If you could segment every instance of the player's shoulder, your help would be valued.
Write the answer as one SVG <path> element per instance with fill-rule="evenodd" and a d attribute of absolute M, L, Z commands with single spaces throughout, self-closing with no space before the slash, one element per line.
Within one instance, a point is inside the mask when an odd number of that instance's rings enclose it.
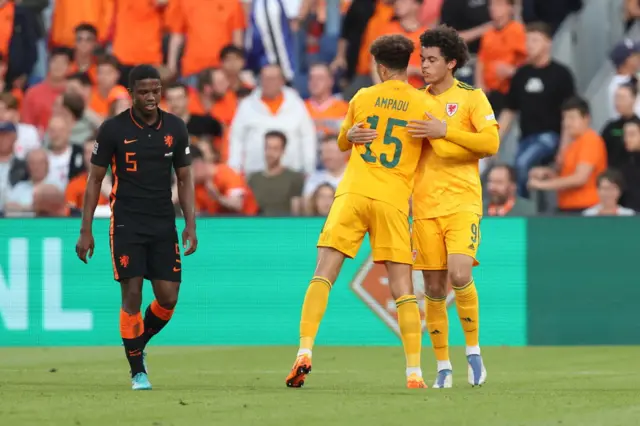
<path fill-rule="evenodd" d="M 183 120 L 179 117 L 167 111 L 161 110 L 162 118 L 163 122 L 163 126 L 169 130 L 180 131 L 186 129 L 186 125 Z"/>
<path fill-rule="evenodd" d="M 128 109 L 112 117 L 105 119 L 99 128 L 98 135 L 103 138 L 107 136 L 111 136 L 115 137 L 123 134 L 124 129 L 128 128 L 127 124 L 128 125 L 131 121 L 129 109 Z"/>
<path fill-rule="evenodd" d="M 365 87 L 358 90 L 352 98 L 350 102 L 353 103 L 363 99 L 378 91 L 380 89 L 375 85 L 373 86 Z"/>

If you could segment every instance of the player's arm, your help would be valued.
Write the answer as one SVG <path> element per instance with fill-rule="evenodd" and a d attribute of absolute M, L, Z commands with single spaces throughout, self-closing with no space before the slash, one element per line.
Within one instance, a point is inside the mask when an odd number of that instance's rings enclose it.
<path fill-rule="evenodd" d="M 191 158 L 188 135 L 185 125 L 177 138 L 176 148 L 173 157 L 173 165 L 176 176 L 176 182 L 178 197 L 185 221 L 185 225 L 195 230 L 195 196 L 194 183 L 191 171 Z"/>
<path fill-rule="evenodd" d="M 351 149 L 351 143 L 347 136 L 349 130 L 353 127 L 354 123 L 354 117 L 355 103 L 356 95 L 350 102 L 347 113 L 342 123 L 339 134 L 338 139 L 338 145 L 341 151 L 345 152 Z"/>
<path fill-rule="evenodd" d="M 444 139 L 432 139 L 430 142 L 434 152 L 438 157 L 443 158 L 463 161 L 478 160 L 485 157 L 485 155 L 475 153 L 456 144 L 450 142 Z"/>
<path fill-rule="evenodd" d="M 469 150 L 481 156 L 489 156 L 494 155 L 498 152 L 499 146 L 499 135 L 497 126 L 490 126 L 486 127 L 479 132 L 469 132 L 447 126 L 445 137 L 446 140 Z"/>
<path fill-rule="evenodd" d="M 93 149 L 86 187 L 84 195 L 81 233 L 92 233 L 92 223 L 94 216 L 95 210 L 98 204 L 101 193 L 104 178 L 116 152 L 116 138 L 112 135 L 111 122 L 105 122 L 99 129 Z"/>
<path fill-rule="evenodd" d="M 173 74 L 177 74 L 180 51 L 184 44 L 185 38 L 184 34 L 185 30 L 184 13 L 183 15 L 181 0 L 174 0 L 169 2 L 164 14 L 166 22 L 165 22 L 170 34 L 168 46 L 167 59 L 167 66 Z"/>

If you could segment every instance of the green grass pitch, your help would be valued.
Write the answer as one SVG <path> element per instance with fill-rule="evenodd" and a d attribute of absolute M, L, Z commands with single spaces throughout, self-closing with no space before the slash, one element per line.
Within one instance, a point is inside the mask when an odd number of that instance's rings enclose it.
<path fill-rule="evenodd" d="M 153 390 L 149 392 L 130 391 L 128 371 L 122 348 L 0 348 L 0 424 L 9 426 L 97 426 L 110 425 L 163 426 L 226 425 L 279 426 L 292 424 L 329 426 L 338 425 L 396 426 L 400 425 L 541 426 L 557 425 L 624 426 L 640 424 L 640 347 L 484 348 L 483 353 L 488 372 L 488 381 L 482 388 L 471 388 L 466 381 L 466 365 L 462 348 L 452 348 L 455 388 L 446 390 L 405 390 L 404 358 L 400 347 L 317 347 L 314 356 L 314 370 L 303 389 L 286 389 L 284 379 L 291 366 L 296 350 L 292 347 L 156 347 L 150 346 L 148 361 Z M 430 348 L 424 348 L 423 369 L 430 385 L 433 380 L 434 363 Z"/>

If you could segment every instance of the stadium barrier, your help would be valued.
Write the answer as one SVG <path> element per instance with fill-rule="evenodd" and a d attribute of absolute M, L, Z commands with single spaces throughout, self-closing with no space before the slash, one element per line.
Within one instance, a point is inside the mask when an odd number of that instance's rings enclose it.
<path fill-rule="evenodd" d="M 481 342 L 486 345 L 637 343 L 640 339 L 633 319 L 640 289 L 635 280 L 635 243 L 640 232 L 640 221 L 622 218 L 531 218 L 483 219 L 479 260 L 482 265 L 475 270 L 481 300 Z M 315 266 L 315 244 L 324 220 L 312 218 L 203 218 L 198 221 L 199 249 L 193 256 L 183 259 L 184 271 L 179 303 L 171 323 L 156 340 L 159 345 L 280 345 L 297 343 L 299 314 L 304 293 Z M 95 220 L 96 252 L 87 266 L 74 255 L 80 222 L 76 219 L 2 219 L 0 229 L 0 346 L 120 345 L 118 318 L 120 291 L 112 276 L 107 220 Z M 331 293 L 330 305 L 318 337 L 318 344 L 341 345 L 399 345 L 395 312 L 382 266 L 372 266 L 366 241 L 357 259 L 346 261 L 342 274 Z M 450 307 L 452 345 L 465 343 L 453 304 Z M 153 299 L 150 286 L 145 283 L 144 304 Z M 419 295 L 423 283 L 416 273 L 416 291 Z"/>

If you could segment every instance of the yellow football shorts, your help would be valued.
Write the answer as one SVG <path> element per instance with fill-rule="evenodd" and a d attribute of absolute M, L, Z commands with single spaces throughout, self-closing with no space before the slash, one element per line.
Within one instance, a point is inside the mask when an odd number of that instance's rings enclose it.
<path fill-rule="evenodd" d="M 320 235 L 317 247 L 329 247 L 339 251 L 349 258 L 355 257 L 367 232 L 369 233 L 373 259 L 377 263 L 388 261 L 406 264 L 412 264 L 411 238 L 408 217 L 392 205 L 384 202 L 356 194 L 342 194 L 335 199 Z"/>
<path fill-rule="evenodd" d="M 414 270 L 447 270 L 447 255 L 452 254 L 463 254 L 474 258 L 474 266 L 479 265 L 476 256 L 481 237 L 480 232 L 480 224 L 481 216 L 470 212 L 458 212 L 450 215 L 434 218 L 413 220 L 412 236 L 415 259 Z"/>

